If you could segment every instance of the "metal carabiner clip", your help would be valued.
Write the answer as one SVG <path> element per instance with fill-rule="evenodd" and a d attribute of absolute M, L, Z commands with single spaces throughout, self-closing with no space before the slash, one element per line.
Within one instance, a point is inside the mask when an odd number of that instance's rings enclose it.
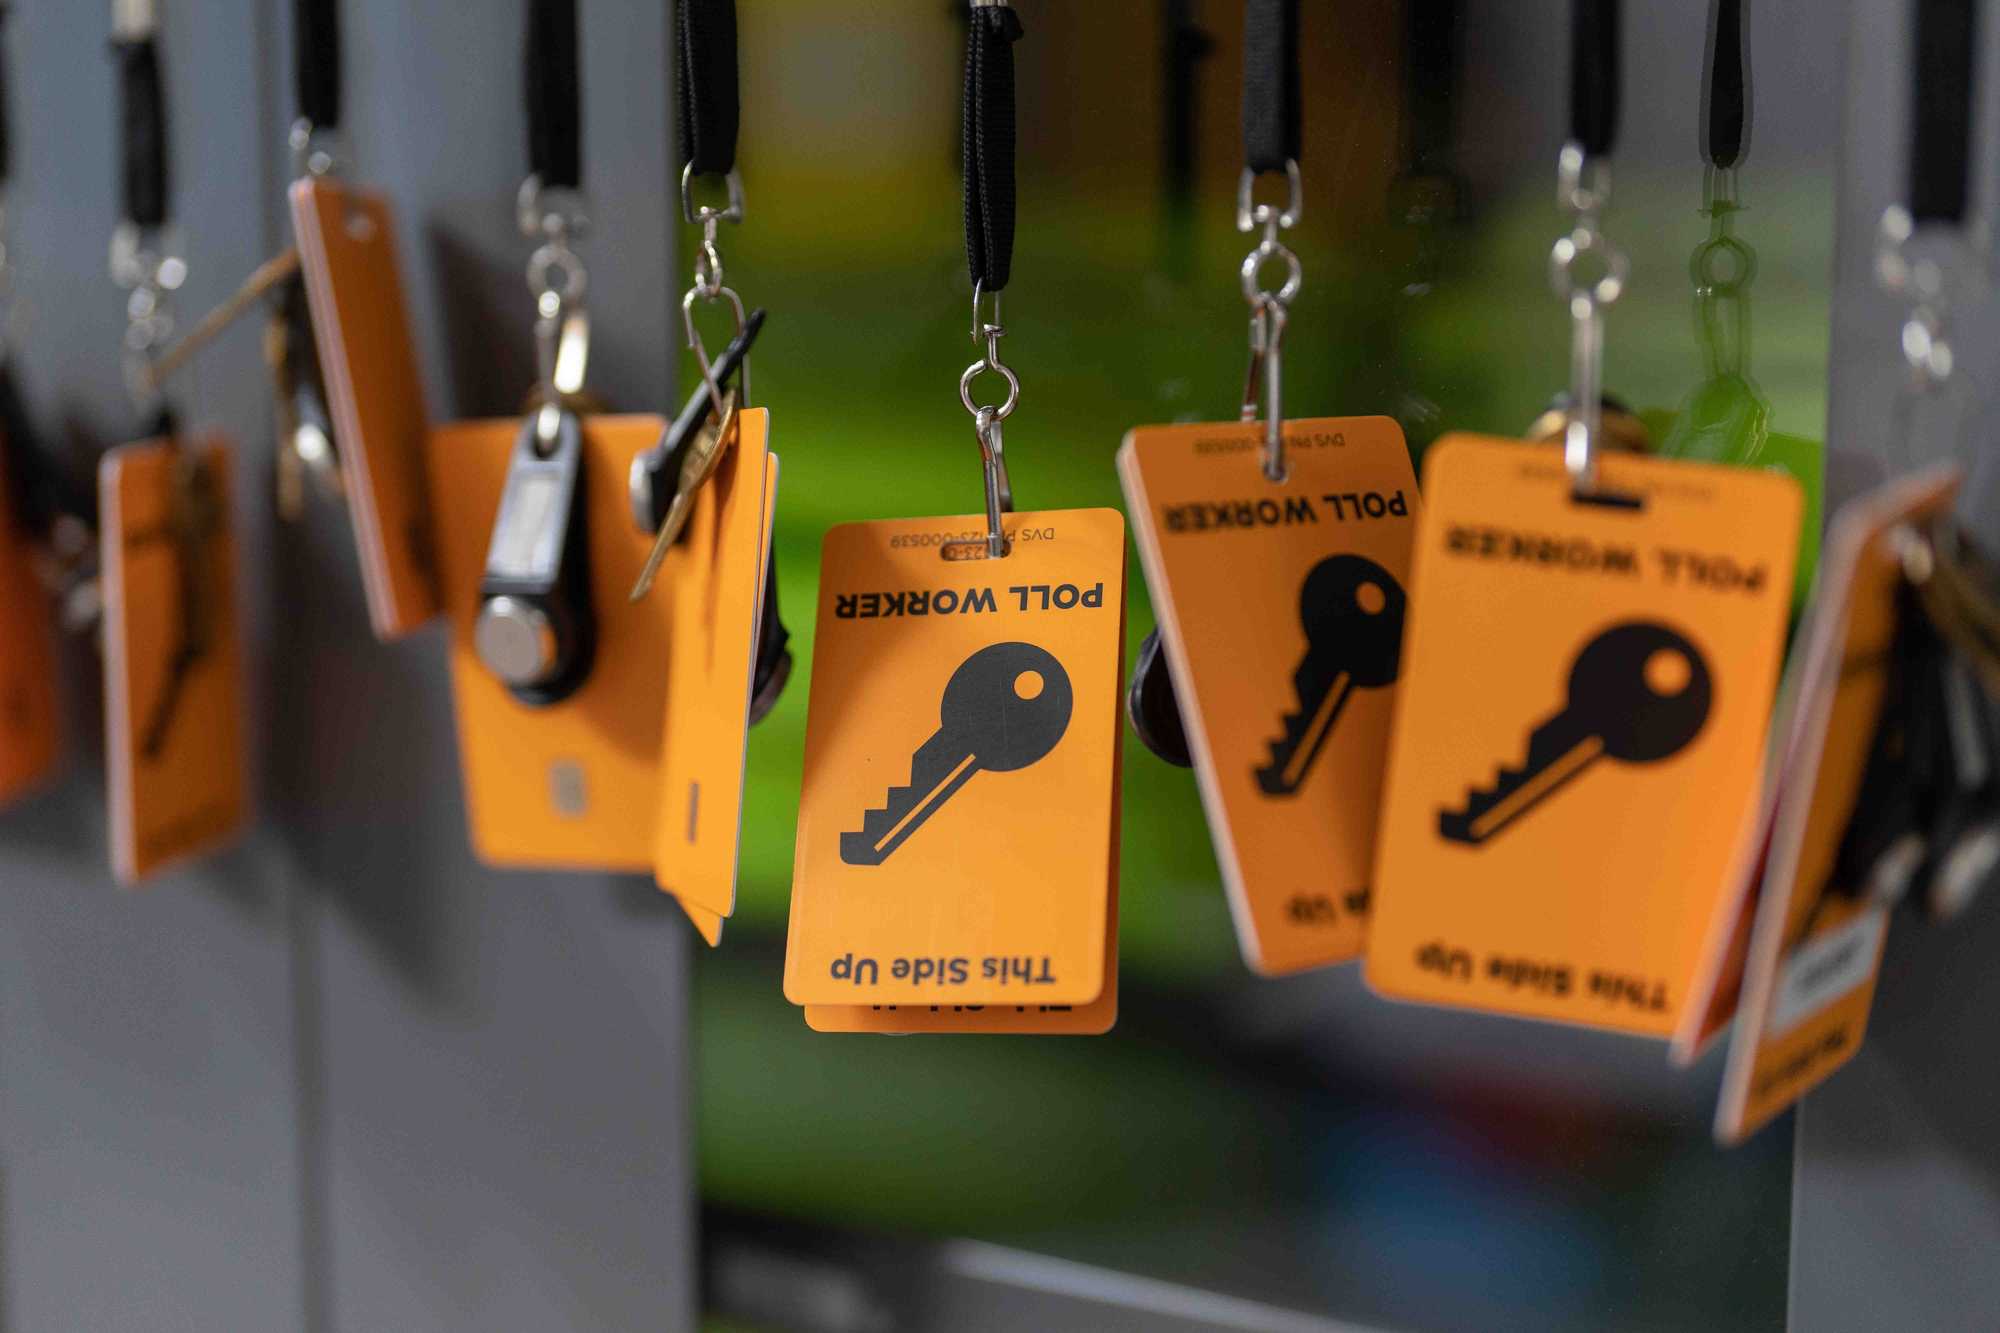
<path fill-rule="evenodd" d="M 972 336 L 975 343 L 984 343 L 984 355 L 964 370 L 958 385 L 962 404 L 973 417 L 981 457 L 988 526 L 985 548 L 989 558 L 1004 558 L 1008 550 L 1002 516 L 1012 512 L 1013 501 L 1004 452 L 1002 422 L 1013 412 L 1019 401 L 1020 385 L 1016 373 L 1001 361 L 997 342 L 1006 333 L 1001 320 L 1000 292 L 992 293 L 992 319 L 982 319 L 982 287 L 974 282 Z M 995 407 L 976 404 L 970 391 L 976 378 L 986 370 L 1000 375 L 1007 387 L 1006 398 Z"/>

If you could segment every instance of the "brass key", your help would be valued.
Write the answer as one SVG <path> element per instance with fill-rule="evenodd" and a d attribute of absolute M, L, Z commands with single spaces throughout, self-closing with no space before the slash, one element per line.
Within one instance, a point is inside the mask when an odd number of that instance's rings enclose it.
<path fill-rule="evenodd" d="M 695 497 L 713 475 L 726 449 L 734 443 L 737 426 L 736 413 L 738 398 L 736 388 L 724 390 L 719 423 L 712 415 L 689 442 L 677 478 L 675 493 L 639 575 L 629 595 L 631 602 L 641 600 L 651 588 L 666 555 L 691 516 Z"/>

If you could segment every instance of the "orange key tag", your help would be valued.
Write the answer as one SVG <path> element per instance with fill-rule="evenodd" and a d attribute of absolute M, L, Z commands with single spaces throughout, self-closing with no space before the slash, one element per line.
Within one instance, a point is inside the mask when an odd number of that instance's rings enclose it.
<path fill-rule="evenodd" d="M 379 640 L 397 639 L 430 620 L 440 609 L 424 460 L 428 420 L 386 199 L 323 177 L 307 177 L 292 184 L 289 199 L 330 411 L 349 483 L 347 490 L 371 622 Z"/>
<path fill-rule="evenodd" d="M 672 606 L 670 589 L 633 604 L 627 595 L 651 543 L 633 525 L 625 486 L 630 459 L 657 439 L 665 424 L 657 415 L 583 416 L 583 507 L 596 635 L 594 661 L 581 685 L 559 703 L 537 708 L 519 700 L 480 661 L 473 641 L 482 578 L 498 507 L 522 421 L 515 418 L 447 424 L 430 433 L 428 457 L 444 606 L 450 623 L 450 666 L 471 841 L 476 855 L 490 866 L 640 870 L 651 868 Z"/>
<path fill-rule="evenodd" d="M 217 435 L 177 445 L 163 438 L 111 448 L 99 463 L 99 485 L 108 797 L 113 870 L 126 886 L 234 839 L 247 820 L 242 675 L 230 503 L 230 445 Z"/>
<path fill-rule="evenodd" d="M 986 529 L 983 516 L 846 523 L 825 538 L 784 989 L 793 1004 L 1086 1004 L 1102 995 L 1120 728 L 1124 523 L 1116 510 L 1093 509 L 1014 514 L 1007 521 L 1013 549 L 1003 558 L 946 560 L 943 551 L 972 549 Z"/>
<path fill-rule="evenodd" d="M 924 1033 L 955 1033 L 1009 1035 L 1101 1035 L 1111 1030 L 1117 1018 L 1119 824 L 1122 805 L 1122 746 L 1114 787 L 1121 792 L 1114 804 L 1107 922 L 1104 943 L 1104 983 L 1098 998 L 1084 1004 L 1070 1005 L 1012 1003 L 992 1005 L 940 1004 L 918 1005 L 804 1005 L 804 1017 L 811 1030 L 826 1033 L 873 1033 L 889 1035 Z"/>
<path fill-rule="evenodd" d="M 1386 416 L 1286 421 L 1287 481 L 1270 483 L 1260 467 L 1261 425 L 1182 425 L 1140 428 L 1128 434 L 1118 462 L 1176 686 L 1197 776 L 1245 961 L 1261 973 L 1276 974 L 1350 960 L 1363 948 L 1381 785 L 1401 645 L 1417 487 L 1400 427 Z"/>
<path fill-rule="evenodd" d="M 1835 883 L 1837 856 L 1856 805 L 1889 688 L 1904 578 L 1895 533 L 1906 524 L 1923 524 L 1951 507 L 1960 480 L 1956 467 L 1895 481 L 1843 508 L 1829 535 L 1790 708 L 1787 763 L 1770 825 L 1770 850 L 1747 950 L 1734 969 L 1721 965 L 1718 990 L 1740 975 L 1740 994 L 1714 1128 L 1722 1143 L 1736 1143 L 1767 1123 L 1851 1059 L 1865 1036 L 1890 909 Z"/>
<path fill-rule="evenodd" d="M 673 605 L 672 631 L 665 668 L 667 685 L 658 814 L 654 818 L 653 866 L 657 884 L 687 905 L 726 917 L 734 911 L 749 719 L 763 588 L 769 565 L 769 526 L 776 499 L 777 458 L 768 452 L 769 412 L 747 407 L 736 414 L 738 437 L 696 497 L 687 530 L 663 567 Z"/>
<path fill-rule="evenodd" d="M 1386 995 L 1667 1037 L 1675 1027 L 1688 993 L 1701 941 L 1750 829 L 1783 647 L 1803 496 L 1788 475 L 1607 453 L 1596 500 L 1574 499 L 1559 447 L 1457 435 L 1432 446 L 1427 465 L 1377 861 L 1376 894 L 1366 954 L 1368 982 Z"/>
<path fill-rule="evenodd" d="M 53 612 L 48 594 L 35 573 L 33 544 L 17 523 L 6 468 L 0 466 L 0 806 L 43 783 L 55 770 L 59 754 L 61 704 L 56 684 L 57 666 Z M 0 439 L 0 461 L 9 444 Z"/>

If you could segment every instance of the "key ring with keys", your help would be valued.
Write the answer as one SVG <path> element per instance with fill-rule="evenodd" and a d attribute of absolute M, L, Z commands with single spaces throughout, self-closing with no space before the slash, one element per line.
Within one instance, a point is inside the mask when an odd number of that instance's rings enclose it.
<path fill-rule="evenodd" d="M 1246 166 L 1239 177 L 1236 211 L 1237 230 L 1246 234 L 1262 226 L 1264 235 L 1242 261 L 1240 275 L 1243 296 L 1250 307 L 1249 362 L 1240 418 L 1245 423 L 1257 421 L 1261 413 L 1264 424 L 1262 468 L 1267 479 L 1280 484 L 1288 477 L 1282 433 L 1282 354 L 1290 304 L 1302 287 L 1303 275 L 1300 257 L 1280 240 L 1280 232 L 1296 225 L 1302 214 L 1302 180 L 1296 159 L 1286 159 L 1287 200 L 1282 208 L 1252 200 L 1256 172 Z M 1276 289 L 1263 285 L 1263 272 L 1272 262 L 1282 265 L 1284 278 Z"/>
<path fill-rule="evenodd" d="M 1019 405 L 1020 385 L 1017 374 L 1001 360 L 998 340 L 1006 334 L 1001 313 L 1001 292 L 990 293 L 991 319 L 983 318 L 986 295 L 976 280 L 973 291 L 971 337 L 976 345 L 984 343 L 984 355 L 965 369 L 958 382 L 961 403 L 972 416 L 981 457 L 988 526 L 986 545 L 989 558 L 1005 557 L 1008 549 L 1003 526 L 1003 516 L 1012 512 L 1013 502 L 1004 452 L 1003 422 Z M 973 383 L 982 373 L 998 374 L 1006 386 L 1006 396 L 998 405 L 978 405 L 972 393 Z"/>
<path fill-rule="evenodd" d="M 541 386 L 535 425 L 537 448 L 545 454 L 556 446 L 562 415 L 584 388 L 589 348 L 589 321 L 585 300 L 588 278 L 584 263 L 570 243 L 588 232 L 587 201 L 578 189 L 544 189 L 538 174 L 525 178 L 517 195 L 517 220 L 524 237 L 542 241 L 527 264 L 527 285 L 535 300 L 537 360 Z"/>

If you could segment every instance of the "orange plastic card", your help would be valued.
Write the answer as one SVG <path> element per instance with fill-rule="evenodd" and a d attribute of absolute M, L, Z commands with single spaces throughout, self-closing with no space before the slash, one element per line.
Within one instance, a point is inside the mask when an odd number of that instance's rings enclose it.
<path fill-rule="evenodd" d="M 1086 1004 L 1102 995 L 1120 730 L 1124 524 L 1116 510 L 1094 509 L 1015 514 L 1007 520 L 1012 551 L 1002 559 L 946 559 L 986 530 L 983 517 L 930 518 L 846 524 L 829 530 L 824 545 L 784 990 L 795 1005 Z"/>
<path fill-rule="evenodd" d="M 583 501 L 596 636 L 594 663 L 580 688 L 556 705 L 537 707 L 521 702 L 480 662 L 473 641 L 483 569 L 512 450 L 522 426 L 518 418 L 448 424 L 429 436 L 430 493 L 434 498 L 442 590 L 451 627 L 450 663 L 471 842 L 479 859 L 496 866 L 648 870 L 652 864 L 660 747 L 673 600 L 664 586 L 636 604 L 627 597 L 651 544 L 632 521 L 626 486 L 630 459 L 656 442 L 665 424 L 657 415 L 583 417 Z"/>
<path fill-rule="evenodd" d="M 1951 505 L 1959 479 L 1954 468 L 1897 481 L 1844 507 L 1829 536 L 1793 704 L 1791 756 L 1773 817 L 1769 859 L 1741 978 L 1741 995 L 1718 1107 L 1716 1134 L 1725 1143 L 1739 1141 L 1775 1117 L 1852 1058 L 1864 1039 L 1889 912 L 1836 881 L 1836 857 L 1856 805 L 1890 681 L 1903 575 L 1893 533 L 1905 523 L 1923 523 Z"/>
<path fill-rule="evenodd" d="M 721 940 L 725 918 L 717 913 L 684 902 L 679 904 L 705 942 L 712 947 L 719 946 Z"/>
<path fill-rule="evenodd" d="M 108 450 L 99 467 L 108 800 L 113 873 L 126 885 L 225 843 L 239 832 L 247 817 L 240 643 L 231 527 L 229 444 L 213 436 L 181 445 L 160 438 Z"/>
<path fill-rule="evenodd" d="M 663 567 L 663 578 L 671 584 L 674 613 L 668 660 L 663 752 L 653 844 L 654 873 L 658 885 L 688 905 L 727 917 L 734 909 L 749 715 L 764 583 L 769 565 L 769 525 L 776 499 L 777 459 L 768 453 L 768 411 L 742 409 L 738 442 L 723 455 L 712 478 L 699 494 L 686 533 Z"/>
<path fill-rule="evenodd" d="M 0 805 L 10 801 L 42 782 L 54 771 L 59 753 L 59 699 L 56 685 L 57 665 L 51 600 L 35 574 L 32 544 L 16 523 L 5 468 L 0 468 Z M 6 442 L 0 440 L 0 457 L 4 457 Z"/>
<path fill-rule="evenodd" d="M 1127 435 L 1118 462 L 1176 687 L 1196 772 L 1245 960 L 1262 973 L 1283 973 L 1352 959 L 1362 948 L 1385 755 L 1401 646 L 1416 499 L 1415 479 L 1400 427 L 1386 416 L 1286 421 L 1287 480 L 1274 484 L 1263 476 L 1255 425 L 1182 425 L 1140 428 Z"/>
<path fill-rule="evenodd" d="M 440 608 L 423 456 L 429 421 L 399 273 L 387 200 L 320 176 L 295 181 L 288 194 L 330 411 L 347 476 L 349 501 L 372 626 L 379 639 L 397 639 L 431 619 Z"/>
<path fill-rule="evenodd" d="M 1436 443 L 1428 456 L 1380 840 L 1367 957 L 1368 981 L 1387 995 L 1667 1037 L 1679 1017 L 1706 926 L 1725 889 L 1758 796 L 1764 744 L 1783 647 L 1802 501 L 1797 482 L 1782 474 L 1617 454 L 1604 456 L 1597 501 L 1575 500 L 1557 447 L 1457 435 Z"/>

